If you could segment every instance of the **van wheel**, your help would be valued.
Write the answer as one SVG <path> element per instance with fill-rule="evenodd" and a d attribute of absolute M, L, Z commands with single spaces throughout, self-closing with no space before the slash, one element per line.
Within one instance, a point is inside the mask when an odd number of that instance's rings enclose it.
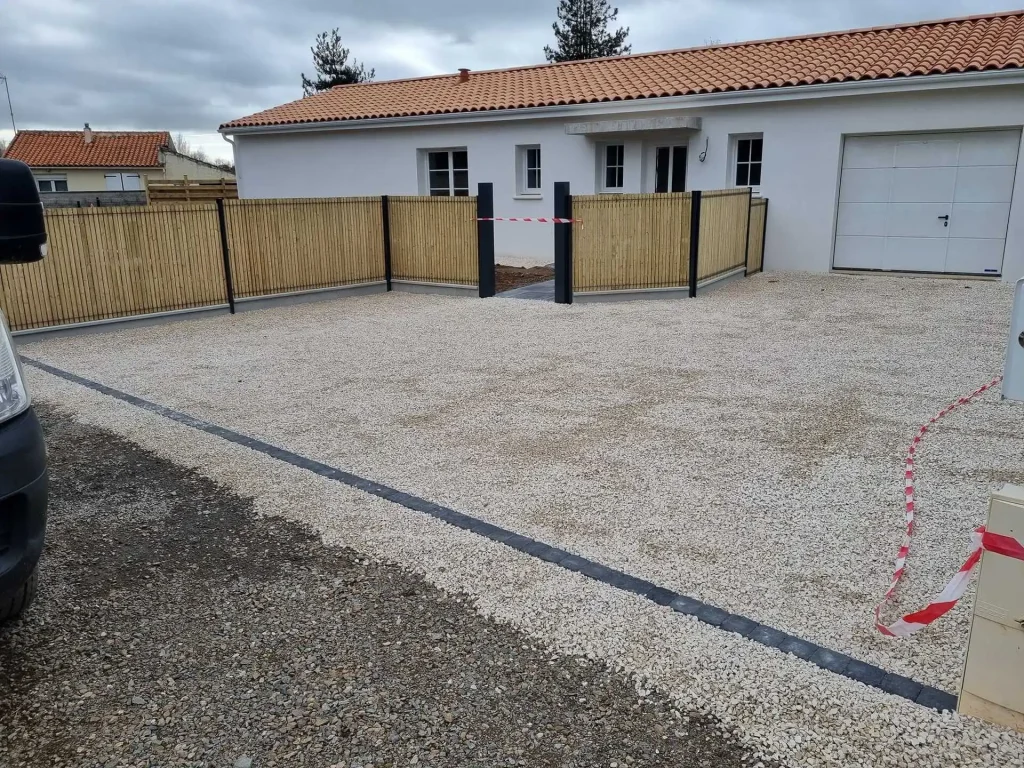
<path fill-rule="evenodd" d="M 36 595 L 37 587 L 37 571 L 33 570 L 28 579 L 17 589 L 10 593 L 0 595 L 0 622 L 2 622 L 16 618 L 31 605 Z"/>

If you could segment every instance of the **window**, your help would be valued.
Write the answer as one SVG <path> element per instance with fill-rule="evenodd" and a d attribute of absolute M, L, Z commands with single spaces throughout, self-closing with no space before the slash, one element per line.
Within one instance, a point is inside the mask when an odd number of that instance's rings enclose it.
<path fill-rule="evenodd" d="M 736 140 L 736 160 L 735 185 L 757 187 L 761 185 L 762 167 L 763 138 L 759 136 L 740 138 Z"/>
<path fill-rule="evenodd" d="M 517 194 L 521 196 L 541 196 L 542 192 L 541 167 L 541 147 L 536 145 L 516 146 L 517 168 L 516 172 L 517 182 Z"/>
<path fill-rule="evenodd" d="M 136 191 L 142 189 L 140 176 L 136 173 L 107 173 L 105 176 L 105 187 L 107 191 Z"/>
<path fill-rule="evenodd" d="M 655 193 L 681 192 L 685 191 L 685 183 L 687 150 L 686 146 L 656 147 Z"/>
<path fill-rule="evenodd" d="M 603 191 L 621 191 L 624 186 L 624 145 L 619 144 L 604 146 Z"/>
<path fill-rule="evenodd" d="M 430 196 L 469 196 L 468 153 L 464 148 L 460 150 L 439 150 L 427 152 L 427 190 Z"/>
<path fill-rule="evenodd" d="M 40 192 L 67 192 L 68 188 L 66 175 L 50 175 L 37 177 L 37 184 Z"/>

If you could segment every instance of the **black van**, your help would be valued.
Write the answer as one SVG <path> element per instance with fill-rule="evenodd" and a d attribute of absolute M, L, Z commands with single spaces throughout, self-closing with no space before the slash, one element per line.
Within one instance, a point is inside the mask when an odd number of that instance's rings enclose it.
<path fill-rule="evenodd" d="M 0 311 L 0 622 L 18 616 L 34 599 L 36 588 L 36 567 L 42 551 L 46 524 L 48 484 L 46 452 L 41 426 L 33 409 L 20 362 L 4 316 Z M 34 178 L 26 164 L 0 158 L 0 265 L 38 261 L 46 255 L 46 238 L 43 212 Z"/>

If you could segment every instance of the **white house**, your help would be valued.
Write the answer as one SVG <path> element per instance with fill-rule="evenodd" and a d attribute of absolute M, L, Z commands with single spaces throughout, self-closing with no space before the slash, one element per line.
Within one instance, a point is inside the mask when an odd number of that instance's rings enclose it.
<path fill-rule="evenodd" d="M 999 276 L 1008 281 L 1024 276 L 1024 174 L 1018 175 L 1024 110 L 1024 11 L 916 24 L 577 62 L 344 86 L 222 125 L 220 130 L 234 145 L 240 196 L 249 198 L 414 194 L 474 194 L 477 182 L 494 182 L 496 216 L 551 216 L 553 182 L 569 181 L 575 194 L 657 192 L 749 185 L 770 200 L 765 265 L 768 270 L 883 270 Z M 542 263 L 552 260 L 552 232 L 542 225 L 497 224 L 496 247 L 499 262 Z"/>

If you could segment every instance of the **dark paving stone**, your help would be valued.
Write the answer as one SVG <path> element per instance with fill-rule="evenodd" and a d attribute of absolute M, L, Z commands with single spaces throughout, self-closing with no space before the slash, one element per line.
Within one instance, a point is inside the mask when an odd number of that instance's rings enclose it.
<path fill-rule="evenodd" d="M 923 688 L 922 684 L 916 682 L 906 677 L 892 673 L 888 673 L 883 678 L 878 687 L 883 691 L 904 697 L 913 701 L 917 699 Z"/>
<path fill-rule="evenodd" d="M 842 673 L 845 676 L 862 683 L 874 687 L 879 687 L 882 680 L 886 674 L 884 670 L 874 665 L 859 661 L 853 660 L 848 664 L 846 668 Z"/>
<path fill-rule="evenodd" d="M 497 294 L 498 297 L 505 298 L 511 298 L 554 301 L 554 280 L 531 284 Z"/>
<path fill-rule="evenodd" d="M 842 653 L 834 652 L 824 648 L 819 648 L 814 655 L 810 657 L 809 661 L 826 670 L 837 673 L 842 673 L 848 666 L 852 658 Z"/>
<path fill-rule="evenodd" d="M 712 605 L 701 604 L 693 614 L 703 623 L 718 627 L 731 615 L 727 612 Z"/>
<path fill-rule="evenodd" d="M 790 638 L 787 634 L 779 630 L 763 625 L 757 625 L 748 636 L 750 639 L 769 647 L 777 648 L 786 640 Z"/>
<path fill-rule="evenodd" d="M 731 615 L 720 625 L 722 629 L 739 634 L 745 637 L 749 637 L 752 632 L 759 626 L 758 623 L 748 618 L 737 615 Z"/>
<path fill-rule="evenodd" d="M 953 694 L 928 686 L 924 686 L 916 699 L 916 704 L 940 711 L 955 711 L 957 704 L 957 697 Z"/>
<path fill-rule="evenodd" d="M 796 656 L 804 660 L 809 660 L 819 649 L 818 645 L 791 636 L 779 644 L 778 648 L 782 651 Z"/>
<path fill-rule="evenodd" d="M 687 615 L 696 615 L 698 611 L 703 605 L 701 602 L 681 594 L 671 602 L 670 607 L 675 611 Z"/>

